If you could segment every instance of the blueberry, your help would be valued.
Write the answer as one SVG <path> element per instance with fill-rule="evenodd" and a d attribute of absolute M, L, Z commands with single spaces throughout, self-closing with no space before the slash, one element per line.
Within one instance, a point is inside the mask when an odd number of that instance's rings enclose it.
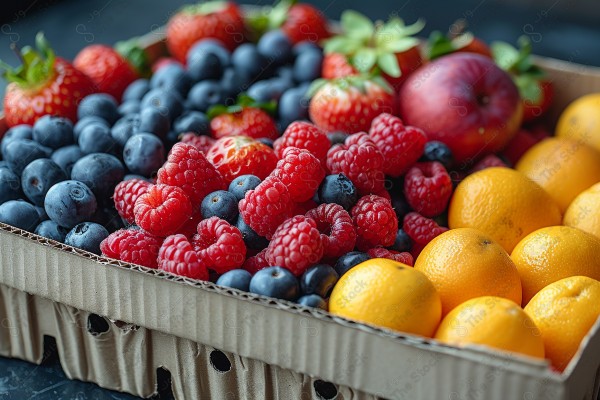
<path fill-rule="evenodd" d="M 201 214 L 206 219 L 215 216 L 234 224 L 238 215 L 238 200 L 232 193 L 222 190 L 218 190 L 207 195 L 203 200 L 201 204 Z"/>
<path fill-rule="evenodd" d="M 290 85 L 290 87 L 294 85 L 295 83 L 294 77 L 293 66 L 291 66 L 285 65 L 287 66 L 282 66 L 277 69 L 275 73 L 275 78 L 279 79 L 286 82 Z"/>
<path fill-rule="evenodd" d="M 411 211 L 411 208 L 407 201 L 402 193 L 395 193 L 391 196 L 392 198 L 392 206 L 397 216 L 399 221 L 403 221 L 405 215 Z"/>
<path fill-rule="evenodd" d="M 38 214 L 41 223 L 42 222 L 48 220 L 49 220 L 49 218 L 46 212 L 44 207 L 43 206 L 35 206 L 35 208 Z"/>
<path fill-rule="evenodd" d="M 154 89 L 161 89 L 169 91 L 176 91 L 183 97 L 185 97 L 191 86 L 192 80 L 184 68 L 179 63 L 172 63 L 167 65 L 166 65 L 155 72 L 150 81 L 150 87 Z"/>
<path fill-rule="evenodd" d="M 78 140 L 79 147 L 84 154 L 98 153 L 117 154 L 121 148 L 118 143 L 111 135 L 111 128 L 96 124 L 92 124 L 83 128 Z"/>
<path fill-rule="evenodd" d="M 249 174 L 243 175 L 237 177 L 231 182 L 229 186 L 228 191 L 234 195 L 238 201 L 244 198 L 247 191 L 255 189 L 261 182 L 260 178 L 254 175 Z"/>
<path fill-rule="evenodd" d="M 173 130 L 170 130 L 166 136 L 165 141 L 168 147 L 172 147 L 175 143 L 179 142 L 180 133 L 177 132 Z"/>
<path fill-rule="evenodd" d="M 162 114 L 168 116 L 169 120 L 172 120 L 179 116 L 183 111 L 183 101 L 180 95 L 176 92 L 163 90 L 164 89 L 152 89 L 142 98 L 141 105 L 142 110 L 149 107 L 157 109 Z"/>
<path fill-rule="evenodd" d="M 214 80 L 205 80 L 194 85 L 190 91 L 187 99 L 191 108 L 198 111 L 205 112 L 212 106 L 223 103 L 224 97 L 223 91 L 219 82 Z"/>
<path fill-rule="evenodd" d="M 14 173 L 11 169 L 7 168 L 0 168 L 0 204 L 4 203 L 11 200 L 15 200 L 21 198 L 22 193 L 21 190 L 20 179 L 18 175 Z"/>
<path fill-rule="evenodd" d="M 324 264 L 317 264 L 307 269 L 301 277 L 300 282 L 301 293 L 306 294 L 316 294 L 324 298 L 328 297 L 339 277 L 338 273 L 330 265 Z"/>
<path fill-rule="evenodd" d="M 146 79 L 141 78 L 134 81 L 130 84 L 126 88 L 122 96 L 122 102 L 131 101 L 140 101 L 143 97 L 150 89 L 150 82 Z"/>
<path fill-rule="evenodd" d="M 69 180 L 58 183 L 49 189 L 45 199 L 44 206 L 47 214 L 51 220 L 64 227 L 69 229 L 79 223 L 89 219 L 96 211 L 97 205 L 96 198 L 88 186 L 81 182 L 73 180 Z"/>
<path fill-rule="evenodd" d="M 259 142 L 273 149 L 274 143 L 272 139 L 263 137 L 264 138 L 261 138 L 255 139 Z"/>
<path fill-rule="evenodd" d="M 19 176 L 20 176 L 24 168 L 31 162 L 36 159 L 49 157 L 51 153 L 51 149 L 47 148 L 32 140 L 24 139 L 16 139 L 10 141 L 6 147 L 3 157 L 8 163 L 9 167 Z"/>
<path fill-rule="evenodd" d="M 82 99 L 78 106 L 78 119 L 81 119 L 87 116 L 96 116 L 101 118 L 108 122 L 111 126 L 120 116 L 117 109 L 118 105 L 116 100 L 110 95 L 103 93 L 98 93 L 89 95 Z"/>
<path fill-rule="evenodd" d="M 139 131 L 152 133 L 161 138 L 165 138 L 171 127 L 171 123 L 168 114 L 163 112 L 159 109 L 152 107 L 147 107 L 142 109 L 139 115 L 139 125 L 138 127 Z"/>
<path fill-rule="evenodd" d="M 163 164 L 165 160 L 165 151 L 163 143 L 156 135 L 148 133 L 140 133 L 131 137 L 124 146 L 123 157 L 125 164 L 131 173 L 149 177 L 156 173 Z"/>
<path fill-rule="evenodd" d="M 126 142 L 136 133 L 140 131 L 140 116 L 136 114 L 130 114 L 132 115 L 127 115 L 118 120 L 110 129 L 110 133 L 113 139 L 117 142 L 120 147 L 124 147 Z M 151 110 L 155 111 L 154 109 Z"/>
<path fill-rule="evenodd" d="M 115 157 L 111 155 L 100 153 L 96 153 L 85 156 L 74 164 L 72 171 L 71 179 L 80 181 L 86 184 L 92 191 L 100 204 L 111 202 L 110 198 L 113 194 L 114 188 L 122 179 L 124 175 L 124 168 L 121 162 Z"/>
<path fill-rule="evenodd" d="M 89 116 L 81 119 L 75 124 L 73 130 L 74 142 L 78 142 L 79 137 L 83 129 L 89 125 L 95 124 L 110 128 L 109 123 L 103 119 L 97 116 Z"/>
<path fill-rule="evenodd" d="M 248 89 L 247 93 L 250 97 L 259 102 L 267 102 L 273 100 L 279 100 L 285 91 L 289 89 L 293 84 L 281 78 L 272 78 L 265 80 L 259 81 L 255 83 Z"/>
<path fill-rule="evenodd" d="M 18 200 L 10 200 L 0 205 L 0 222 L 28 231 L 33 232 L 36 227 L 40 222 L 38 214 L 34 206 L 26 201 Z"/>
<path fill-rule="evenodd" d="M 350 179 L 348 179 L 344 174 L 340 173 L 339 174 L 327 175 L 319 187 L 318 192 L 319 203 L 335 203 L 341 205 L 345 210 L 350 211 L 351 209 L 357 202 L 359 197 L 356 188 Z"/>
<path fill-rule="evenodd" d="M 314 294 L 304 295 L 297 300 L 297 303 L 304 306 L 321 309 L 327 311 L 327 303 L 321 296 Z"/>
<path fill-rule="evenodd" d="M 322 49 L 317 45 L 313 42 L 309 41 L 303 41 L 299 43 L 298 43 L 293 47 L 292 52 L 294 57 L 296 58 L 300 56 L 302 54 L 306 52 L 315 52 L 322 53 Z"/>
<path fill-rule="evenodd" d="M 263 35 L 258 42 L 257 49 L 258 47 L 258 52 L 270 62 L 276 65 L 282 65 L 288 63 L 292 57 L 292 44 L 287 35 L 280 30 L 271 30 Z"/>
<path fill-rule="evenodd" d="M 119 105 L 118 110 L 119 114 L 123 116 L 139 113 L 140 109 L 140 101 L 134 100 L 128 100 Z"/>
<path fill-rule="evenodd" d="M 406 252 L 411 250 L 412 244 L 411 238 L 408 235 L 403 229 L 399 229 L 396 236 L 394 243 L 390 248 L 393 250 L 401 252 Z"/>
<path fill-rule="evenodd" d="M 187 54 L 187 66 L 190 77 L 197 82 L 206 79 L 220 79 L 223 69 L 229 65 L 231 56 L 229 52 L 220 41 L 213 39 L 204 39 L 195 43 L 190 49 Z"/>
<path fill-rule="evenodd" d="M 139 179 L 144 181 L 151 182 L 151 179 L 148 178 L 140 175 L 134 174 L 128 174 L 124 176 L 123 181 L 134 179 Z"/>
<path fill-rule="evenodd" d="M 243 269 L 235 269 L 227 272 L 222 275 L 217 279 L 216 284 L 222 286 L 238 289 L 244 291 L 249 291 L 249 287 L 252 276 L 249 272 Z"/>
<path fill-rule="evenodd" d="M 308 110 L 309 100 L 306 96 L 306 91 L 305 87 L 294 87 L 285 91 L 280 98 L 278 105 L 278 112 L 279 120 L 284 128 L 294 121 L 304 120 L 308 120 Z"/>
<path fill-rule="evenodd" d="M 250 292 L 275 298 L 293 301 L 299 296 L 299 286 L 298 281 L 294 275 L 288 270 L 279 266 L 271 266 L 258 271 L 252 278 L 250 282 L 249 289 Z"/>
<path fill-rule="evenodd" d="M 336 132 L 332 132 L 327 134 L 332 146 L 336 144 L 344 144 L 345 141 L 350 135 L 346 133 L 337 131 Z"/>
<path fill-rule="evenodd" d="M 236 48 L 232 54 L 231 62 L 235 70 L 248 76 L 255 78 L 259 77 L 267 65 L 267 61 L 264 56 L 259 53 L 256 45 L 249 43 L 245 43 Z"/>
<path fill-rule="evenodd" d="M 5 154 L 5 149 L 8 144 L 13 140 L 20 139 L 24 139 L 33 140 L 33 128 L 29 125 L 23 124 L 19 124 L 21 125 L 16 125 L 12 127 L 7 130 L 2 138 L 0 149 L 2 154 Z"/>
<path fill-rule="evenodd" d="M 242 92 L 246 91 L 252 81 L 252 77 L 243 72 L 237 71 L 231 67 L 225 70 L 220 81 L 220 86 L 224 97 L 223 102 L 226 104 L 230 105 L 234 104 L 237 96 Z"/>
<path fill-rule="evenodd" d="M 33 126 L 33 139 L 42 145 L 52 149 L 56 149 L 73 143 L 73 125 L 70 120 L 62 117 L 46 115 L 37 120 Z"/>
<path fill-rule="evenodd" d="M 55 222 L 50 220 L 46 220 L 37 225 L 34 233 L 41 236 L 45 237 L 49 239 L 64 243 L 65 238 L 69 230 L 59 225 Z"/>
<path fill-rule="evenodd" d="M 187 111 L 175 120 L 173 124 L 173 130 L 178 133 L 193 132 L 200 135 L 206 135 L 210 134 L 210 123 L 207 117 L 204 113 L 197 111 Z"/>
<path fill-rule="evenodd" d="M 70 178 L 72 168 L 75 163 L 76 162 L 85 155 L 81 150 L 78 145 L 71 145 L 56 150 L 52 153 L 51 158 L 65 173 Z"/>
<path fill-rule="evenodd" d="M 102 225 L 92 222 L 84 222 L 79 224 L 78 224 L 69 231 L 66 236 L 64 242 L 67 245 L 75 247 L 101 256 L 100 243 L 110 234 Z"/>
<path fill-rule="evenodd" d="M 453 161 L 453 156 L 451 151 L 449 147 L 445 144 L 441 142 L 437 141 L 430 141 L 425 144 L 424 151 L 420 161 L 437 161 L 444 165 L 447 169 L 450 167 Z"/>
<path fill-rule="evenodd" d="M 240 215 L 237 220 L 236 226 L 240 231 L 242 235 L 247 248 L 254 250 L 262 250 L 268 246 L 269 242 L 265 237 L 259 235 L 248 225 L 246 223 Z"/>
<path fill-rule="evenodd" d="M 21 178 L 22 190 L 29 200 L 36 206 L 42 206 L 47 192 L 56 183 L 66 180 L 67 176 L 60 166 L 50 159 L 43 158 L 32 161 L 23 171 Z"/>
<path fill-rule="evenodd" d="M 335 271 L 337 272 L 340 277 L 353 267 L 371 258 L 369 255 L 365 253 L 357 251 L 352 251 L 341 256 L 337 261 L 334 266 Z"/>
<path fill-rule="evenodd" d="M 305 51 L 299 55 L 294 62 L 293 71 L 293 78 L 298 82 L 310 82 L 321 77 L 321 71 L 323 56 L 320 51 Z"/>
<path fill-rule="evenodd" d="M 122 219 L 114 207 L 104 207 L 102 208 L 98 208 L 94 214 L 90 219 L 90 222 L 94 222 L 99 224 L 105 227 L 109 232 L 113 232 L 119 229 L 124 228 L 124 223 Z"/>

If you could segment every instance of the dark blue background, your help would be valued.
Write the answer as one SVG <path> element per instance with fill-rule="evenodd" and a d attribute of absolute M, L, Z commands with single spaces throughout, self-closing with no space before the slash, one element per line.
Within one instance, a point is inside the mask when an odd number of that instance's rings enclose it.
<path fill-rule="evenodd" d="M 600 66 L 600 8 L 595 0 L 531 0 L 527 1 L 463 0 L 452 1 L 440 0 L 403 0 L 391 1 L 327 0 L 309 2 L 317 5 L 331 18 L 338 18 L 342 10 L 352 8 L 362 12 L 374 19 L 385 19 L 392 13 L 411 23 L 420 17 L 427 21 L 426 34 L 435 29 L 445 31 L 458 19 L 465 19 L 471 31 L 487 41 L 498 40 L 513 42 L 521 35 L 528 35 L 533 43 L 535 53 L 585 64 Z M 16 58 L 9 48 L 12 41 L 21 46 L 32 44 L 36 31 L 43 30 L 59 55 L 72 59 L 81 48 L 92 42 L 112 44 L 120 40 L 158 30 L 184 1 L 130 0 L 47 1 L 29 0 L 0 5 L 0 59 L 16 65 Z M 0 359 L 0 400 L 51 399 L 132 399 L 134 397 L 103 390 L 92 384 L 67 381 L 56 358 L 52 357 L 43 366 L 35 366 L 21 361 Z M 261 0 L 244 3 L 271 4 Z M 0 94 L 4 89 L 4 81 L 0 85 Z"/>

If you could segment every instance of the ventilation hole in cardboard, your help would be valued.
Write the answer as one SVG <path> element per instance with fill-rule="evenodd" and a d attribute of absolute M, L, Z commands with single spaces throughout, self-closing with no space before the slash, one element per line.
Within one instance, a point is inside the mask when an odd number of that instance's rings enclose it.
<path fill-rule="evenodd" d="M 56 339 L 52 336 L 44 335 L 43 338 L 43 352 L 42 365 L 54 364 L 59 358 L 57 347 Z"/>
<path fill-rule="evenodd" d="M 150 400 L 175 400 L 175 398 L 172 389 L 172 380 L 170 371 L 163 367 L 159 367 L 156 371 L 157 377 L 157 389 L 155 394 L 148 399 Z"/>
<path fill-rule="evenodd" d="M 316 394 L 319 399 L 327 400 L 331 400 L 336 398 L 338 393 L 336 386 L 330 382 L 326 382 L 322 380 L 316 380 L 313 384 Z"/>
<path fill-rule="evenodd" d="M 98 336 L 104 333 L 109 331 L 110 327 L 108 320 L 103 317 L 96 314 L 91 313 L 88 317 L 87 325 L 87 329 L 89 333 L 93 336 Z"/>
<path fill-rule="evenodd" d="M 231 363 L 225 354 L 222 351 L 214 349 L 210 354 L 210 362 L 214 369 L 219 372 L 223 373 L 228 372 L 231 368 Z"/>

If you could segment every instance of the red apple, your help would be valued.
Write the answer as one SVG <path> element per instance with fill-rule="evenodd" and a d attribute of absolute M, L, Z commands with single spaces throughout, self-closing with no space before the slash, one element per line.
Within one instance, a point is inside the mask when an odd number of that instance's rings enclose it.
<path fill-rule="evenodd" d="M 519 91 L 508 74 L 497 66 L 491 59 L 477 54 L 455 53 L 437 59 L 415 71 L 406 81 L 399 94 L 400 113 L 405 124 L 419 127 L 427 133 L 429 140 L 443 141 L 452 151 L 457 164 L 471 164 L 486 155 L 500 150 L 510 141 L 521 125 L 523 111 Z"/>

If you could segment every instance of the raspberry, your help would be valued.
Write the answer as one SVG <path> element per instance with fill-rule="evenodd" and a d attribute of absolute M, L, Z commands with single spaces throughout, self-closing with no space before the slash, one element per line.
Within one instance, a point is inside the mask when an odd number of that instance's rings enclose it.
<path fill-rule="evenodd" d="M 101 242 L 100 246 L 103 254 L 108 257 L 118 259 L 125 262 L 141 265 L 150 268 L 158 268 L 157 260 L 158 254 L 163 240 L 142 230 L 136 229 L 123 229 L 114 232 Z"/>
<path fill-rule="evenodd" d="M 179 142 L 191 145 L 206 154 L 210 149 L 216 140 L 209 136 L 205 135 L 198 135 L 192 132 L 182 134 Z"/>
<path fill-rule="evenodd" d="M 203 153 L 190 144 L 180 143 L 176 143 L 173 147 L 165 164 L 159 169 L 157 183 L 180 187 L 188 195 L 190 200 L 194 206 L 199 205 L 203 198 L 208 194 L 214 191 L 226 189 L 225 183 L 221 175 L 207 159 Z"/>
<path fill-rule="evenodd" d="M 290 197 L 288 189 L 279 178 L 273 176 L 269 176 L 254 189 L 247 192 L 244 199 L 240 200 L 239 205 L 240 214 L 245 222 L 259 235 L 270 239 L 277 228 L 283 221 L 292 216 L 294 205 Z"/>
<path fill-rule="evenodd" d="M 493 154 L 491 154 L 478 161 L 469 172 L 471 174 L 482 170 L 487 168 L 496 167 L 508 167 L 506 163 L 497 156 Z"/>
<path fill-rule="evenodd" d="M 241 267 L 244 262 L 246 255 L 246 247 L 241 233 L 238 228 L 234 227 L 226 221 L 217 217 L 211 217 L 199 223 L 197 229 L 198 234 L 194 235 L 192 242 L 194 248 L 205 262 L 206 267 L 220 274 L 222 274 L 232 269 Z"/>
<path fill-rule="evenodd" d="M 332 203 L 330 204 L 323 204 L 307 212 L 306 216 L 313 219 L 316 223 L 318 228 L 321 233 L 321 237 L 324 247 L 323 259 L 334 261 L 344 254 L 353 250 L 356 243 L 357 235 L 350 215 L 342 206 Z"/>
<path fill-rule="evenodd" d="M 323 256 L 324 248 L 320 233 L 316 223 L 313 219 L 305 216 L 296 216 L 287 220 L 278 227 L 274 234 L 272 239 L 267 248 L 266 258 L 270 265 L 276 265 L 290 270 L 294 275 L 299 276 L 310 266 L 319 262 Z"/>
<path fill-rule="evenodd" d="M 398 229 L 398 219 L 389 201 L 382 197 L 374 195 L 368 195 L 361 198 L 352 209 L 351 213 L 357 235 L 357 241 L 356 246 L 361 252 L 377 246 L 382 246 L 386 247 L 390 246 L 394 243 L 396 234 Z"/>
<path fill-rule="evenodd" d="M 145 194 L 151 185 L 149 182 L 139 179 L 130 179 L 119 183 L 115 188 L 113 198 L 115 207 L 119 215 L 130 224 L 133 224 L 135 220 L 134 210 L 135 202 L 141 195 Z"/>
<path fill-rule="evenodd" d="M 294 203 L 293 209 L 292 216 L 299 215 L 304 215 L 309 211 L 317 207 L 319 205 L 312 199 L 308 199 L 310 200 L 300 203 Z"/>
<path fill-rule="evenodd" d="M 186 221 L 177 231 L 177 233 L 182 234 L 191 240 L 193 236 L 197 233 L 197 227 L 199 223 L 203 218 L 203 217 L 199 210 L 193 210 L 192 216 L 188 219 Z"/>
<path fill-rule="evenodd" d="M 367 254 L 372 258 L 384 258 L 393 260 L 402 263 L 406 265 L 413 266 L 414 262 L 413 256 L 408 252 L 399 252 L 391 250 L 386 249 L 382 247 L 374 247 L 376 248 L 368 249 Z"/>
<path fill-rule="evenodd" d="M 444 166 L 438 162 L 426 162 L 422 163 L 418 163 L 408 171 L 404 179 L 404 191 L 406 199 L 410 206 L 416 211 L 427 217 L 433 217 L 442 213 L 446 208 L 452 193 L 452 181 Z"/>
<path fill-rule="evenodd" d="M 165 185 L 154 185 L 149 187 L 147 192 L 139 197 L 135 204 L 134 211 L 136 224 L 148 232 L 157 236 L 165 237 L 178 231 L 192 215 L 192 205 L 189 199 L 183 190 L 177 187 Z"/>
<path fill-rule="evenodd" d="M 332 175 L 342 173 L 351 180 L 361 195 L 378 192 L 384 189 L 385 178 L 383 170 L 384 158 L 381 152 L 366 133 L 362 132 L 351 135 L 348 137 L 343 145 L 339 144 L 332 147 L 327 154 L 327 167 Z"/>
<path fill-rule="evenodd" d="M 325 172 L 317 158 L 307 150 L 293 147 L 288 147 L 283 152 L 283 156 L 278 162 L 276 168 L 273 172 L 273 175 L 279 178 L 287 186 L 293 201 L 298 202 L 303 202 L 311 199 L 321 183 L 325 176 Z"/>
<path fill-rule="evenodd" d="M 198 253 L 194 250 L 192 245 L 184 235 L 176 234 L 166 238 L 160 248 L 158 256 L 158 268 L 165 271 L 178 275 L 194 279 L 203 280 L 208 280 L 209 274 L 204 262 Z"/>
<path fill-rule="evenodd" d="M 427 138 L 426 134 L 420 129 L 412 126 L 405 126 L 399 118 L 389 114 L 384 113 L 376 117 L 372 122 L 369 134 L 373 141 L 382 153 L 384 157 L 383 169 L 384 173 L 393 177 L 397 177 L 401 175 L 420 158 L 423 153 Z"/>
<path fill-rule="evenodd" d="M 260 270 L 265 268 L 269 266 L 269 264 L 266 258 L 267 249 L 265 248 L 258 253 L 254 256 L 248 257 L 242 266 L 242 268 L 246 270 L 252 274 L 254 274 Z"/>
<path fill-rule="evenodd" d="M 419 254 L 423 247 L 440 234 L 448 230 L 448 228 L 440 227 L 434 220 L 427 218 L 416 212 L 409 212 L 404 218 L 402 229 L 409 235 L 413 242 L 411 252 L 414 258 Z"/>
<path fill-rule="evenodd" d="M 281 138 L 275 140 L 274 145 L 275 152 L 278 157 L 282 158 L 284 150 L 289 147 L 295 147 L 308 150 L 325 166 L 325 162 L 327 158 L 327 152 L 331 145 L 326 133 L 314 125 L 307 122 L 297 121 L 288 125 Z"/>

